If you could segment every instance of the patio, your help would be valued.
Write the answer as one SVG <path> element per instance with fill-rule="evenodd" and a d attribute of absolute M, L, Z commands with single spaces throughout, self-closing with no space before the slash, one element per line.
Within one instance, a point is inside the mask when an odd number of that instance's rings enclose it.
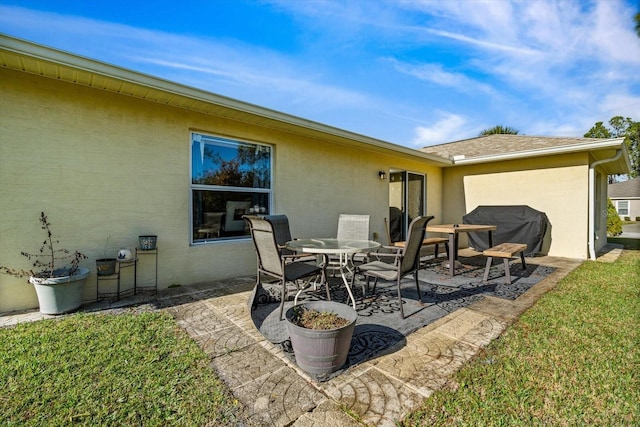
<path fill-rule="evenodd" d="M 263 336 L 256 327 L 246 304 L 254 283 L 254 278 L 243 278 L 217 283 L 206 283 L 163 290 L 158 296 L 139 296 L 111 304 L 104 302 L 86 305 L 82 310 L 140 311 L 162 309 L 171 313 L 177 321 L 199 344 L 211 358 L 211 364 L 241 402 L 246 406 L 257 425 L 359 425 L 342 411 L 341 406 L 358 415 L 364 422 L 375 425 L 390 425 L 415 408 L 434 391 L 448 385 L 452 374 L 492 340 L 499 336 L 510 323 L 581 262 L 565 258 L 539 257 L 527 260 L 533 270 L 540 267 L 554 269 L 550 274 L 512 300 L 499 295 L 500 286 L 495 286 L 493 295 L 471 296 L 475 291 L 451 290 L 459 295 L 470 294 L 465 307 L 459 307 L 457 302 L 449 305 L 446 297 L 435 306 L 446 312 L 414 331 L 408 331 L 391 347 L 374 355 L 358 352 L 362 357 L 338 375 L 324 382 L 314 382 L 295 365 L 287 352 Z M 0 325 L 48 317 L 36 312 L 0 318 Z M 389 316 L 399 323 L 399 315 L 396 311 Z M 461 257 L 476 255 L 463 250 Z M 366 349 L 371 341 L 357 348 Z M 403 290 L 408 292 L 412 286 L 407 286 Z"/>
<path fill-rule="evenodd" d="M 395 282 L 379 281 L 375 292 L 370 292 L 363 296 L 361 286 L 355 285 L 353 291 L 357 304 L 356 308 L 358 315 L 350 352 L 345 366 L 328 377 L 310 376 L 315 381 L 325 381 L 381 355 L 390 353 L 406 345 L 408 336 L 421 328 L 429 325 L 459 310 L 481 301 L 486 297 L 513 301 L 551 274 L 556 269 L 551 266 L 531 264 L 523 271 L 518 261 L 510 263 L 510 268 L 514 281 L 510 285 L 505 283 L 503 263 L 497 263 L 491 268 L 488 282 L 483 282 L 485 257 L 467 250 L 467 254 L 472 256 L 460 257 L 460 263 L 455 276 L 451 277 L 442 257 L 427 260 L 427 266 L 419 271 L 419 277 L 422 299 L 419 298 L 411 275 L 403 280 L 402 292 L 405 318 L 401 317 Z M 279 321 L 280 286 L 265 284 L 255 300 L 260 301 L 251 315 L 256 328 L 270 342 L 280 347 L 291 362 L 296 363 L 289 339 L 285 321 Z M 351 302 L 340 277 L 329 277 L 332 300 L 346 304 Z M 322 286 L 316 291 L 306 291 L 301 294 L 299 302 L 327 299 Z M 293 305 L 293 301 L 286 301 L 285 310 Z"/>

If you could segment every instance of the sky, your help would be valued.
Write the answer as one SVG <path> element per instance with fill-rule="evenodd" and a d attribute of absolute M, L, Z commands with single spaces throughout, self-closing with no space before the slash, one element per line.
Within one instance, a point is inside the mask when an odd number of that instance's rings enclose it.
<path fill-rule="evenodd" d="M 58 0 L 22 1 L 0 0 L 0 32 L 5 34 L 221 95 L 403 146 L 415 148 L 475 137 L 483 130 L 497 125 L 509 126 L 526 135 L 582 137 L 596 122 L 620 115 L 640 122 L 640 39 L 635 33 L 633 17 L 640 7 L 636 0 L 350 0 L 335 1 L 303 0 L 127 0 Z"/>

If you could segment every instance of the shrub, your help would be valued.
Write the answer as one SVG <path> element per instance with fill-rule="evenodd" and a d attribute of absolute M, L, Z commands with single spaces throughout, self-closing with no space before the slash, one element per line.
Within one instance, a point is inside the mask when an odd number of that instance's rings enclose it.
<path fill-rule="evenodd" d="M 611 200 L 612 199 L 608 199 L 607 222 L 607 232 L 609 236 L 616 236 L 622 234 L 622 221 L 619 216 Z"/>
<path fill-rule="evenodd" d="M 630 221 L 630 217 L 626 216 L 624 217 L 624 221 L 629 222 Z"/>

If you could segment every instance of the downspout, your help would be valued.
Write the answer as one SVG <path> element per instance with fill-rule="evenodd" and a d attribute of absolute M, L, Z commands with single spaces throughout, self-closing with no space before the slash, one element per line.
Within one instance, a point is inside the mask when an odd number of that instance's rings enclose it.
<path fill-rule="evenodd" d="M 589 236 L 588 241 L 589 259 L 596 260 L 595 243 L 596 238 L 595 233 L 595 171 L 596 167 L 602 164 L 618 160 L 622 155 L 623 151 L 622 149 L 618 149 L 615 156 L 611 158 L 599 160 L 592 163 L 589 167 L 589 213 L 588 230 Z"/>

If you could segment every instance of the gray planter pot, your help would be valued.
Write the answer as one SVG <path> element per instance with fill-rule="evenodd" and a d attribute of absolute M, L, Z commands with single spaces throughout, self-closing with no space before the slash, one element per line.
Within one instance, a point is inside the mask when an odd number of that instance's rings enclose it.
<path fill-rule="evenodd" d="M 157 236 L 155 235 L 143 235 L 139 236 L 139 248 L 144 251 L 147 250 L 155 250 L 156 248 L 157 240 Z"/>
<path fill-rule="evenodd" d="M 34 285 L 37 295 L 41 314 L 61 314 L 71 312 L 79 308 L 82 303 L 83 288 L 90 270 L 85 268 L 80 268 L 75 276 L 69 276 L 50 278 L 44 278 L 30 277 L 29 281 Z"/>
<path fill-rule="evenodd" d="M 291 342 L 298 366 L 306 372 L 316 377 L 322 377 L 336 371 L 342 367 L 346 361 L 351 344 L 352 337 L 358 313 L 350 305 L 329 301 L 314 301 L 304 303 L 300 305 L 310 309 L 333 312 L 349 321 L 347 325 L 339 328 L 328 330 L 320 330 L 306 329 L 291 322 L 295 306 L 286 311 L 286 320 Z"/>
<path fill-rule="evenodd" d="M 116 264 L 117 260 L 114 258 L 106 258 L 102 259 L 96 259 L 96 268 L 98 276 L 103 276 L 115 274 L 116 270 Z"/>

